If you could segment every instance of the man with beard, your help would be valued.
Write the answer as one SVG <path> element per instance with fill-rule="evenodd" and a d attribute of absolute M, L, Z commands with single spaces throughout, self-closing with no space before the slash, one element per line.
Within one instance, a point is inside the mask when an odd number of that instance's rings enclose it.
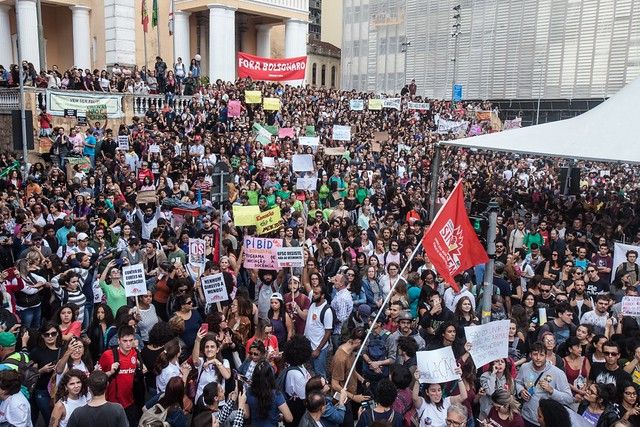
<path fill-rule="evenodd" d="M 255 283 L 255 297 L 257 301 L 258 312 L 259 318 L 268 319 L 268 313 L 270 306 L 271 296 L 274 292 L 278 292 L 278 287 L 275 281 L 276 275 L 274 271 L 270 270 L 260 270 L 252 269 L 250 272 L 250 278 L 253 283 Z"/>
<path fill-rule="evenodd" d="M 149 205 L 145 208 L 143 213 L 139 207 L 135 211 L 136 214 L 141 224 L 141 235 L 142 239 L 146 240 L 150 239 L 151 232 L 156 228 L 158 224 L 158 220 L 161 215 L 161 211 L 159 203 L 154 211 L 153 207 Z"/>
<path fill-rule="evenodd" d="M 573 320 L 576 325 L 580 325 L 580 320 L 585 313 L 593 309 L 593 302 L 591 298 L 587 296 L 585 282 L 581 279 L 576 279 L 573 284 L 573 289 L 570 294 L 570 304 L 573 309 L 574 313 Z"/>
<path fill-rule="evenodd" d="M 394 362 L 398 356 L 398 340 L 402 337 L 410 337 L 414 339 L 418 347 L 418 351 L 424 350 L 426 346 L 424 339 L 419 335 L 417 331 L 414 331 L 412 326 L 413 322 L 413 319 L 409 311 L 404 310 L 398 317 L 398 330 L 390 335 L 389 339 L 387 340 L 388 356 Z"/>
<path fill-rule="evenodd" d="M 304 335 L 311 341 L 312 353 L 311 362 L 314 372 L 322 377 L 327 378 L 326 368 L 329 351 L 329 342 L 333 329 L 333 317 L 332 310 L 325 298 L 325 292 L 322 284 L 312 287 L 312 303 L 309 308 L 305 326 Z"/>

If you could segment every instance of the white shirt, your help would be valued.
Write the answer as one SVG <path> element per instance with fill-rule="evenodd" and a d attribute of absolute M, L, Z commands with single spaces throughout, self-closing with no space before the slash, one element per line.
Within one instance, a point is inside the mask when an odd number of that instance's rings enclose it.
<path fill-rule="evenodd" d="M 446 421 L 447 411 L 450 405 L 450 398 L 448 397 L 443 398 L 443 404 L 441 409 L 439 409 L 432 403 L 428 403 L 423 399 L 420 407 L 418 408 L 417 413 L 420 418 L 420 427 L 446 427 Z"/>
<path fill-rule="evenodd" d="M 30 407 L 29 402 L 19 390 L 18 392 L 10 396 L 5 400 L 0 403 L 0 424 L 5 422 L 16 427 L 32 427 Z"/>
<path fill-rule="evenodd" d="M 304 366 L 298 366 L 300 367 L 291 368 L 287 374 L 284 388 L 287 395 L 292 397 L 296 397 L 299 399 L 306 399 L 306 392 L 305 387 L 307 382 L 311 377 L 311 376 Z"/>
<path fill-rule="evenodd" d="M 196 394 L 195 398 L 196 402 L 202 394 L 204 387 L 208 384 L 212 382 L 216 382 L 220 384 L 224 389 L 225 386 L 225 380 L 222 378 L 218 378 L 217 370 L 215 368 L 212 364 L 208 365 L 202 372 L 202 367 L 204 363 L 204 359 L 201 357 L 199 358 L 198 373 L 198 381 Z M 227 359 L 223 359 L 223 365 L 225 368 L 230 369 L 230 364 Z"/>
<path fill-rule="evenodd" d="M 313 350 L 317 349 L 327 329 L 332 330 L 333 328 L 333 316 L 327 311 L 325 314 L 324 319 L 320 319 L 321 311 L 327 303 L 326 300 L 322 305 L 318 306 L 313 302 L 309 308 L 306 322 L 304 334 L 310 340 Z M 321 350 L 328 346 L 328 340 L 324 347 Z"/>
<path fill-rule="evenodd" d="M 180 366 L 176 363 L 170 362 L 161 372 L 156 378 L 156 389 L 158 393 L 164 393 L 167 385 L 170 379 L 176 376 L 181 377 Z"/>

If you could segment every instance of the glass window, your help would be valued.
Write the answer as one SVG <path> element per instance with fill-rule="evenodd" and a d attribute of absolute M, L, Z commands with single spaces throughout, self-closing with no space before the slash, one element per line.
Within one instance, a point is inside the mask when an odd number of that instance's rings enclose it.
<path fill-rule="evenodd" d="M 334 88 L 335 88 L 336 84 L 336 68 L 337 67 L 333 66 L 331 68 L 331 87 Z"/>
<path fill-rule="evenodd" d="M 317 79 L 317 64 L 315 63 L 313 63 L 312 68 L 312 85 L 316 85 Z"/>
<path fill-rule="evenodd" d="M 326 66 L 323 64 L 321 68 L 321 86 L 325 86 L 326 82 Z"/>

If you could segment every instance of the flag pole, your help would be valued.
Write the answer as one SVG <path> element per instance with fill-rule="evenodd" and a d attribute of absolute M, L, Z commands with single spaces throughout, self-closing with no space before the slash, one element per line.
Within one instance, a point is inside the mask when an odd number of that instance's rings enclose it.
<path fill-rule="evenodd" d="M 418 251 L 422 246 L 422 242 L 421 238 L 417 245 L 403 267 L 386 297 L 385 298 L 381 306 L 377 311 L 376 315 L 373 320 L 361 345 L 356 355 L 355 361 L 350 370 L 345 383 L 344 387 L 347 387 L 357 365 L 357 362 L 361 356 L 361 355 L 366 343 L 375 327 L 380 315 L 387 304 L 400 279 Z"/>
<path fill-rule="evenodd" d="M 143 31 L 144 39 L 144 64 L 145 72 L 148 76 L 148 70 L 147 43 L 147 32 L 145 31 Z"/>

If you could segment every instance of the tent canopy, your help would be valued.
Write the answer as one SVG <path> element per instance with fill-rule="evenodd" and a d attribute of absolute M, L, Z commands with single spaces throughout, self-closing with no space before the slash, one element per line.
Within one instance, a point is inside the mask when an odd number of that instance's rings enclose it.
<path fill-rule="evenodd" d="M 640 145 L 636 125 L 640 125 L 640 116 L 637 111 L 640 106 L 640 76 L 606 101 L 578 116 L 570 119 L 496 133 L 482 135 L 445 142 L 446 145 L 470 147 L 489 150 L 527 153 L 570 158 L 617 162 L 640 163 Z"/>

